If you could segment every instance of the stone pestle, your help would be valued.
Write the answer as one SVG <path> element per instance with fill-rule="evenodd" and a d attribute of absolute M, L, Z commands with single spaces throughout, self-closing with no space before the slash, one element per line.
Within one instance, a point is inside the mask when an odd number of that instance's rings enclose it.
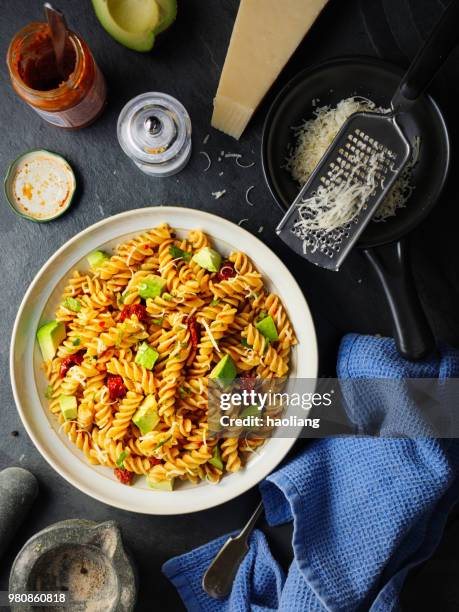
<path fill-rule="evenodd" d="M 0 472 L 0 559 L 6 551 L 14 535 L 22 523 L 38 494 L 38 484 L 37 480 L 33 474 L 23 468 L 9 467 Z"/>

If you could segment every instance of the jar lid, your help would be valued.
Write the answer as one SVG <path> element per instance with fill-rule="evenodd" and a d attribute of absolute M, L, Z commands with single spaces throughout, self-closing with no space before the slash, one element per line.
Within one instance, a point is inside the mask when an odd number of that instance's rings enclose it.
<path fill-rule="evenodd" d="M 189 115 L 184 107 L 178 100 L 167 94 L 156 92 L 147 92 L 132 99 L 125 105 L 120 114 L 117 127 L 118 138 L 120 145 L 126 154 L 142 169 L 151 174 L 159 176 L 169 176 L 181 170 L 189 159 L 191 148 L 191 123 Z"/>
<path fill-rule="evenodd" d="M 29 150 L 17 158 L 10 166 L 5 177 L 4 184 L 5 192 L 8 202 L 16 213 L 32 221 L 45 222 L 57 218 L 69 208 L 76 188 L 76 180 L 72 169 L 68 162 L 58 154 L 43 149 Z"/>

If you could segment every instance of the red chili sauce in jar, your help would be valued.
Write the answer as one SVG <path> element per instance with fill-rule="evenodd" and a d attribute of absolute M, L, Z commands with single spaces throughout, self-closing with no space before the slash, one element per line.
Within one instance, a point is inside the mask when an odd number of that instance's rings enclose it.
<path fill-rule="evenodd" d="M 59 73 L 56 63 L 49 28 L 46 23 L 31 23 L 16 34 L 8 49 L 7 62 L 13 87 L 22 99 L 47 121 L 59 127 L 75 129 L 87 126 L 95 120 L 104 109 L 106 98 L 106 87 L 104 78 L 84 40 L 70 30 L 64 54 L 63 72 Z"/>

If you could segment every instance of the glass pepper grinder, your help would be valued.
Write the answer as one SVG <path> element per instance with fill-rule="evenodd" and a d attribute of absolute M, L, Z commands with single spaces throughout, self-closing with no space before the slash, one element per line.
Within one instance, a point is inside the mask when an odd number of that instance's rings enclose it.
<path fill-rule="evenodd" d="M 126 104 L 120 113 L 117 126 L 118 141 L 123 150 L 142 171 L 150 176 L 161 177 L 171 176 L 181 171 L 188 162 L 191 152 L 191 120 L 185 108 L 178 100 L 167 94 L 156 92 L 148 92 L 135 97 Z"/>

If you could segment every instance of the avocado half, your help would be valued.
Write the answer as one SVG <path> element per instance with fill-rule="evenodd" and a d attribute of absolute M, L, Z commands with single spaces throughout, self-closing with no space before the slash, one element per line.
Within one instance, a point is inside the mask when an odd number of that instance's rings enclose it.
<path fill-rule="evenodd" d="M 92 0 L 95 13 L 104 29 L 118 42 L 131 49 L 142 52 L 150 51 L 154 44 L 156 36 L 170 27 L 175 20 L 177 13 L 177 0 Z"/>

